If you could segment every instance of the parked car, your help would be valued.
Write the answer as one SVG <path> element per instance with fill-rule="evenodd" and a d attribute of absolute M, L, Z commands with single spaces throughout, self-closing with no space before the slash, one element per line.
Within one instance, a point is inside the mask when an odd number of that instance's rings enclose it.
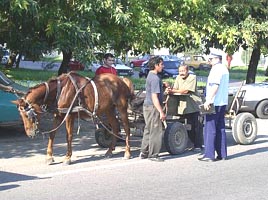
<path fill-rule="evenodd" d="M 84 64 L 83 64 L 80 62 L 76 60 L 72 60 L 68 63 L 68 67 L 70 71 L 76 71 L 81 70 L 82 72 L 85 68 Z"/>
<path fill-rule="evenodd" d="M 172 61 L 176 61 L 181 60 L 175 55 L 160 55 L 164 60 L 169 61 L 167 60 Z"/>
<path fill-rule="evenodd" d="M 8 50 L 1 50 L 1 51 L 0 55 L 3 57 L 1 58 L 0 56 L 1 59 L 1 64 L 7 64 L 10 54 Z"/>
<path fill-rule="evenodd" d="M 142 63 L 148 60 L 152 57 L 152 55 L 146 54 L 144 55 L 142 55 L 138 57 L 138 58 L 131 61 L 130 63 L 130 67 L 132 68 L 137 67 L 141 67 Z"/>
<path fill-rule="evenodd" d="M 4 73 L 0 72 L 0 126 L 9 126 L 18 125 L 22 124 L 22 121 L 16 106 L 16 105 L 10 102 L 13 100 L 19 99 L 17 95 L 21 95 L 28 90 L 28 88 L 15 83 L 15 82 L 6 77 Z M 12 91 L 16 91 L 18 93 L 10 92 L 9 89 L 12 89 Z"/>
<path fill-rule="evenodd" d="M 115 58 L 114 66 L 117 72 L 117 75 L 120 76 L 132 76 L 134 74 L 134 70 L 123 63 L 123 61 L 119 58 Z M 99 63 L 96 63 L 91 66 L 91 70 L 94 72 L 96 72 L 96 71 L 102 64 L 102 62 L 97 62 Z"/>
<path fill-rule="evenodd" d="M 135 73 L 134 72 L 133 68 L 131 68 L 124 64 L 123 62 L 120 58 L 116 58 L 115 61 L 115 68 L 117 72 L 117 75 L 122 76 L 131 76 Z"/>
<path fill-rule="evenodd" d="M 178 74 L 178 67 L 182 64 L 182 60 L 174 60 L 176 61 L 168 60 L 164 60 L 164 67 L 161 74 L 163 78 L 172 77 L 172 78 L 176 78 Z M 139 72 L 139 76 L 140 78 L 144 76 L 144 77 L 148 77 L 147 76 L 149 72 L 148 61 L 147 61 L 142 64 L 142 65 Z"/>
<path fill-rule="evenodd" d="M 241 106 L 239 110 L 239 112 L 249 112 L 256 115 L 259 118 L 264 119 L 268 119 L 268 82 L 262 82 L 264 83 L 260 83 L 246 84 L 242 86 L 241 91 L 245 91 L 240 93 L 242 94 L 238 94 L 241 100 Z M 229 89 L 229 93 L 235 95 L 235 94 L 238 89 L 237 87 L 230 87 Z"/>
<path fill-rule="evenodd" d="M 211 64 L 206 60 L 204 56 L 200 55 L 188 55 L 184 57 L 184 63 L 189 66 L 191 70 L 202 69 L 207 70 L 211 68 Z"/>

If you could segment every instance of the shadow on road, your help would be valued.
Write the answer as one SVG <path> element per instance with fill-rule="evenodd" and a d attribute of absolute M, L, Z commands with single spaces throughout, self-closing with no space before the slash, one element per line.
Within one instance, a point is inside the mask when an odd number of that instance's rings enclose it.
<path fill-rule="evenodd" d="M 19 158 L 32 157 L 38 155 L 46 155 L 48 139 L 48 134 L 44 135 L 40 134 L 36 137 L 32 139 L 27 137 L 22 127 L 10 127 L 8 128 L 0 128 L 0 158 L 4 159 L 7 158 Z M 77 151 L 81 151 L 90 149 L 94 149 L 95 155 L 90 154 L 85 157 L 80 161 L 74 161 L 77 162 L 83 162 L 83 160 L 96 160 L 104 158 L 104 153 L 106 149 L 99 147 L 95 140 L 95 127 L 92 122 L 80 121 L 81 128 L 79 134 L 77 134 L 78 126 L 77 120 L 75 123 L 72 147 L 73 147 L 73 153 Z M 64 157 L 66 153 L 67 149 L 66 137 L 65 130 L 65 125 L 57 131 L 54 144 L 54 156 L 59 156 Z M 47 131 L 52 129 L 52 124 L 46 123 L 40 131 Z M 124 157 L 124 152 L 123 148 L 122 151 L 114 153 L 114 158 Z M 140 146 L 140 142 L 131 142 L 131 146 L 136 148 Z M 125 143 L 123 142 L 117 142 L 117 147 L 124 147 Z M 141 137 L 138 138 L 140 141 Z"/>
<path fill-rule="evenodd" d="M 16 188 L 21 186 L 18 184 L 14 184 L 14 182 L 18 182 L 32 180 L 36 180 L 43 179 L 45 178 L 40 178 L 35 176 L 31 176 L 15 173 L 3 171 L 0 171 L 0 184 L 5 184 L 7 185 L 0 185 L 0 191 L 8 190 L 11 189 Z M 13 183 L 11 184 L 7 184 L 8 183 Z"/>
<path fill-rule="evenodd" d="M 31 139 L 26 136 L 22 127 L 13 127 L 9 128 L 0 128 L 0 159 L 13 158 L 21 158 L 32 157 L 38 155 L 46 156 L 48 137 L 48 135 L 39 135 L 35 138 Z M 80 151 L 92 149 L 92 152 L 85 152 L 82 154 L 77 154 L 76 159 L 73 160 L 73 163 L 80 163 L 104 159 L 104 154 L 106 149 L 100 147 L 96 144 L 95 137 L 95 125 L 91 122 L 81 121 L 80 124 L 81 125 L 80 134 L 77 135 L 78 122 L 76 120 L 75 124 L 73 142 L 73 153 Z M 65 132 L 65 127 L 61 127 L 58 132 L 55 139 L 54 148 L 54 156 L 64 157 L 66 153 L 67 148 Z M 142 137 L 132 137 L 131 139 L 137 141 L 131 143 L 131 149 L 133 158 L 138 157 Z M 117 146 L 121 148 L 116 148 L 117 151 L 114 152 L 113 158 L 118 159 L 124 158 L 124 142 L 118 142 Z M 230 156 L 230 159 L 237 157 L 242 156 L 249 154 L 255 154 L 266 150 L 263 148 L 257 148 L 254 150 L 250 150 Z M 227 129 L 227 148 L 238 145 L 233 138 L 231 129 Z M 267 134 L 259 134 L 254 144 L 255 145 L 261 144 L 267 142 Z M 190 156 L 197 153 L 190 151 L 186 151 L 180 155 L 170 156 L 166 159 L 171 159 L 181 157 L 185 157 Z M 52 124 L 46 123 L 42 125 L 45 129 L 44 131 L 52 129 Z M 63 162 L 56 162 L 53 164 L 58 164 Z M 162 152 L 166 155 L 170 155 L 168 153 Z"/>

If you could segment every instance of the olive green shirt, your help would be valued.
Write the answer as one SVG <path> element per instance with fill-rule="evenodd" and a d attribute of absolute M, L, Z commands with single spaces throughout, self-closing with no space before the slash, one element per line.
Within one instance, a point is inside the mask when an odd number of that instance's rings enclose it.
<path fill-rule="evenodd" d="M 197 90 L 197 83 L 196 76 L 190 73 L 186 79 L 184 79 L 178 75 L 175 81 L 173 88 L 177 90 L 183 89 L 189 91 L 188 94 L 183 94 L 178 97 L 179 99 L 178 114 L 182 115 L 183 114 L 187 114 L 197 112 L 199 112 L 199 106 L 202 102 L 201 98 Z"/>

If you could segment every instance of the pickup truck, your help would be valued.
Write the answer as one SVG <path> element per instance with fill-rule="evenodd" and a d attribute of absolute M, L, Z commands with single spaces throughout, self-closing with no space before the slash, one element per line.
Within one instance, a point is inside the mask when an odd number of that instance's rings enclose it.
<path fill-rule="evenodd" d="M 211 68 L 211 64 L 206 60 L 204 56 L 200 55 L 189 55 L 185 56 L 185 60 L 184 63 L 189 66 L 190 70 L 207 70 Z"/>

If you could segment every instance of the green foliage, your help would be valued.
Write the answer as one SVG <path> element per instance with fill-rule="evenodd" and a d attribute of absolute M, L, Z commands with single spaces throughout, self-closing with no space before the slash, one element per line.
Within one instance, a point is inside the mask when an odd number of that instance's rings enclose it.
<path fill-rule="evenodd" d="M 204 53 L 209 53 L 209 47 L 222 48 L 226 53 L 233 54 L 241 45 L 244 49 L 249 47 L 256 51 L 258 55 L 259 50 L 267 55 L 268 37 L 268 2 L 264 0 L 235 0 L 231 1 L 221 0 L 174 0 L 170 1 L 162 0 L 93 0 L 70 0 L 66 1 L 60 0 L 56 1 L 34 0 L 2 0 L 0 4 L 0 43 L 7 43 L 12 52 L 20 53 L 35 60 L 39 59 L 42 53 L 56 49 L 63 51 L 67 54 L 75 57 L 84 62 L 90 62 L 94 57 L 94 52 L 99 51 L 103 52 L 114 50 L 116 55 L 123 55 L 132 49 L 135 55 L 144 52 L 149 52 L 152 48 L 169 47 L 173 53 L 201 49 Z M 258 56 L 252 58 L 248 69 L 251 74 L 248 76 L 250 80 L 256 71 Z"/>

